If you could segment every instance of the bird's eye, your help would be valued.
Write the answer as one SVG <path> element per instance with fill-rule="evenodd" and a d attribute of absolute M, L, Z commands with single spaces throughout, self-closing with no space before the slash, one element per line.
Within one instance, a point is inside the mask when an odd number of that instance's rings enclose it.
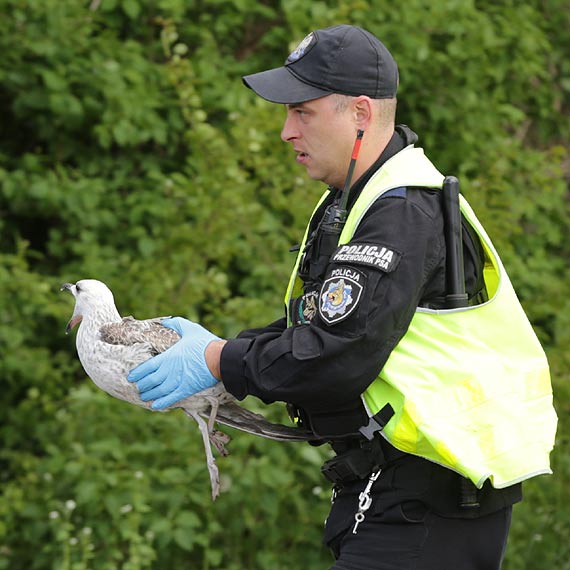
<path fill-rule="evenodd" d="M 76 291 L 79 292 L 80 290 L 80 288 L 79 284 L 76 284 Z"/>

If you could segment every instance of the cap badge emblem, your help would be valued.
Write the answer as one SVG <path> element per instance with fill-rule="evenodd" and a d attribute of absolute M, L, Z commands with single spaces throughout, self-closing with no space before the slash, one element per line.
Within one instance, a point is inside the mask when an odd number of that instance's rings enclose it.
<path fill-rule="evenodd" d="M 294 62 L 301 58 L 306 53 L 307 49 L 312 42 L 314 38 L 313 32 L 309 33 L 299 44 L 295 49 L 288 57 L 287 62 Z"/>

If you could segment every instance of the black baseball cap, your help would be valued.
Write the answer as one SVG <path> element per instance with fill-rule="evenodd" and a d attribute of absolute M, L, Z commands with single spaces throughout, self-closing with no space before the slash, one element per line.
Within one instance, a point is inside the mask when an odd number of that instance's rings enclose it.
<path fill-rule="evenodd" d="M 350 25 L 338 25 L 309 33 L 288 57 L 283 66 L 243 77 L 243 83 L 261 97 L 271 102 L 288 104 L 299 103 L 335 93 L 355 96 L 366 95 L 375 99 L 387 99 L 396 97 L 398 82 L 398 71 L 397 64 L 388 50 L 381 41 L 369 32 L 359 27 Z"/>

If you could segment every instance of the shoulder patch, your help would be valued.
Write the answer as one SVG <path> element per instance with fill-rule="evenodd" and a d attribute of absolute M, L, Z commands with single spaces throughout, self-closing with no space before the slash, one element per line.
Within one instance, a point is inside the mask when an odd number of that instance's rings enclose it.
<path fill-rule="evenodd" d="M 401 254 L 390 248 L 376 244 L 372 244 L 352 242 L 341 246 L 331 255 L 331 262 L 361 265 L 372 267 L 387 273 L 395 270 L 401 258 Z"/>
<path fill-rule="evenodd" d="M 318 307 L 319 288 L 305 293 L 301 296 L 292 300 L 290 311 L 294 324 L 298 325 L 303 324 L 307 324 L 311 322 L 317 313 Z"/>
<path fill-rule="evenodd" d="M 358 305 L 364 288 L 364 282 L 365 278 L 363 274 L 355 269 L 344 269 L 333 270 L 329 278 L 324 281 L 321 289 L 319 303 L 319 315 L 326 323 L 331 324 L 341 321 L 345 319 L 354 312 Z"/>

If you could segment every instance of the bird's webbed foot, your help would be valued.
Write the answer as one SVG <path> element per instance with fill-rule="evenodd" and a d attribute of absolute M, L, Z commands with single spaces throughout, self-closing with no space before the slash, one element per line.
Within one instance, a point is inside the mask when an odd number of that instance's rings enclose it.
<path fill-rule="evenodd" d="M 217 450 L 223 457 L 229 455 L 229 451 L 226 449 L 225 445 L 231 441 L 230 436 L 219 430 L 214 429 L 214 430 L 208 432 L 210 442 Z"/>

